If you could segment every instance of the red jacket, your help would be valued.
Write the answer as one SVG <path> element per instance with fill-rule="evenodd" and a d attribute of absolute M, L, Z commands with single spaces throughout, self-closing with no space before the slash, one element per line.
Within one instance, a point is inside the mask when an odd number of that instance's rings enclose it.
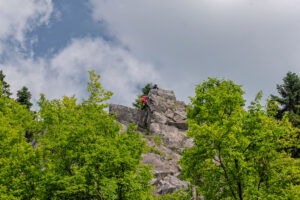
<path fill-rule="evenodd" d="M 140 102 L 147 103 L 148 103 L 148 99 L 147 96 L 142 96 L 140 100 L 142 101 Z"/>

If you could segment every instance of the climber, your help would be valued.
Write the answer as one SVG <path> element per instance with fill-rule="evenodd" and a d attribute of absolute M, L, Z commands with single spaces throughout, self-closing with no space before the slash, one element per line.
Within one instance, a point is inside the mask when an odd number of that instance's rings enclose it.
<path fill-rule="evenodd" d="M 152 89 L 158 89 L 158 88 L 157 84 L 155 84 Z"/>
<path fill-rule="evenodd" d="M 147 96 L 142 96 L 140 100 L 141 100 L 142 103 L 148 104 L 149 101 Z"/>
<path fill-rule="evenodd" d="M 140 100 L 142 102 L 141 109 L 141 110 L 145 110 L 149 105 L 148 106 L 149 101 L 147 96 L 142 96 Z"/>

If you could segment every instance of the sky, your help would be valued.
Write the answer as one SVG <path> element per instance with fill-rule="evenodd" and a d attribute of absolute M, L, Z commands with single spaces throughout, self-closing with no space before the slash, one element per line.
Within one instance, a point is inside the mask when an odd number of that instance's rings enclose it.
<path fill-rule="evenodd" d="M 79 99 L 86 97 L 86 82 L 88 78 L 88 70 L 94 70 L 101 75 L 101 81 L 105 89 L 113 91 L 111 102 L 130 106 L 142 87 L 148 82 L 157 83 L 159 87 L 174 91 L 178 99 L 189 103 L 188 97 L 193 96 L 195 86 L 210 77 L 217 77 L 232 80 L 243 87 L 245 91 L 245 98 L 249 103 L 261 89 L 266 99 L 271 94 L 276 94 L 276 84 L 281 84 L 283 78 L 288 71 L 300 73 L 300 2 L 296 0 L 162 0 L 11 0 L 0 0 L 0 68 L 6 75 L 6 81 L 11 85 L 11 89 L 14 93 L 23 86 L 27 86 L 33 95 L 33 102 L 37 101 L 40 93 L 44 93 L 49 99 L 58 98 L 64 95 L 70 96 L 75 94 Z"/>

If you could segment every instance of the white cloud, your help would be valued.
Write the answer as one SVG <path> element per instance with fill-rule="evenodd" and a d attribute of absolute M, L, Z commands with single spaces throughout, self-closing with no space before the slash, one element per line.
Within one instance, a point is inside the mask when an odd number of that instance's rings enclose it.
<path fill-rule="evenodd" d="M 289 70 L 299 72 L 300 58 L 300 26 L 297 20 L 300 18 L 300 4 L 295 0 L 226 0 L 162 0 L 125 0 L 121 1 L 113 0 L 90 0 L 93 11 L 93 15 L 96 20 L 105 20 L 116 37 L 131 50 L 114 45 L 99 38 L 95 39 L 88 38 L 74 39 L 58 53 L 48 58 L 34 58 L 29 56 L 25 57 L 17 49 L 9 50 L 10 56 L 0 63 L 0 68 L 5 72 L 14 92 L 24 85 L 28 86 L 36 99 L 41 91 L 51 98 L 55 98 L 65 95 L 77 94 L 80 99 L 85 95 L 85 83 L 87 79 L 87 70 L 94 69 L 102 76 L 101 80 L 105 88 L 111 90 L 115 93 L 112 102 L 130 105 L 138 91 L 136 86 L 141 86 L 147 82 L 158 82 L 160 87 L 175 90 L 181 100 L 193 94 L 194 85 L 210 76 L 219 76 L 232 79 L 243 85 L 248 93 L 248 99 L 252 98 L 257 91 L 261 89 L 268 94 L 275 90 L 275 84 L 280 82 L 283 75 Z M 5 41 L 11 39 L 22 46 L 24 42 L 33 39 L 26 37 L 26 33 L 38 26 L 49 22 L 51 14 L 55 11 L 51 0 L 12 0 L 8 1 L 0 0 L 0 57 L 2 49 L 6 49 Z M 154 63 L 160 69 L 153 67 Z"/>
<path fill-rule="evenodd" d="M 99 38 L 95 39 L 88 38 L 74 39 L 58 53 L 48 58 L 35 58 L 31 55 L 23 56 L 22 51 L 29 53 L 33 50 L 24 46 L 26 41 L 35 39 L 27 37 L 27 33 L 40 25 L 50 23 L 50 18 L 54 11 L 53 8 L 52 0 L 0 0 L 0 54 L 4 55 L 5 59 L 0 62 L 0 67 L 5 73 L 14 93 L 24 85 L 28 87 L 32 93 L 36 102 L 40 93 L 44 93 L 50 98 L 59 98 L 64 95 L 75 95 L 79 98 L 85 97 L 85 93 L 86 83 L 88 75 L 87 71 L 93 69 L 101 75 L 101 81 L 104 85 L 105 89 L 112 90 L 115 94 L 112 99 L 112 102 L 130 105 L 134 98 L 137 92 L 137 87 L 142 85 L 148 82 L 157 80 L 158 76 L 154 68 L 149 64 L 141 62 L 137 59 L 128 51 L 120 47 L 114 46 Z"/>
<path fill-rule="evenodd" d="M 41 59 L 35 60 L 31 58 L 25 59 L 20 57 L 0 65 L 0 68 L 4 69 L 8 82 L 11 83 L 13 91 L 15 91 L 24 85 L 28 86 L 36 99 L 40 93 L 45 93 L 50 98 L 58 98 L 64 95 L 70 96 L 74 94 L 80 98 L 84 97 L 87 78 L 87 71 L 93 69 L 101 75 L 101 81 L 106 89 L 113 91 L 114 95 L 111 102 L 131 105 L 137 92 L 137 85 L 142 85 L 148 82 L 155 81 L 158 79 L 155 69 L 150 65 L 141 62 L 131 55 L 129 51 L 111 45 L 101 39 L 94 39 L 84 38 L 82 39 L 75 39 L 67 46 L 56 55 L 49 59 Z"/>
<path fill-rule="evenodd" d="M 4 44 L 8 39 L 19 44 L 17 45 L 23 47 L 25 40 L 25 34 L 31 30 L 35 27 L 48 22 L 53 10 L 52 0 L 0 0 L 0 55 L 8 46 Z"/>
<path fill-rule="evenodd" d="M 108 0 L 90 0 L 93 15 L 95 20 L 105 20 L 114 34 L 131 49 L 132 53 L 140 59 L 150 61 L 161 67 L 160 72 L 164 78 L 162 85 L 167 88 L 173 89 L 183 98 L 193 94 L 194 85 L 210 76 L 215 76 L 229 78 L 243 85 L 248 94 L 246 97 L 251 100 L 261 88 L 267 95 L 275 92 L 276 84 L 280 82 L 282 78 L 288 70 L 300 72 L 300 26 L 299 22 L 300 16 L 300 4 L 298 0 L 180 0 Z"/>
<path fill-rule="evenodd" d="M 90 39 L 88 38 L 84 39 L 72 40 L 74 41 L 50 61 L 51 69 L 57 72 L 57 79 L 61 81 L 61 85 L 70 84 L 66 87 L 74 89 L 85 85 L 82 80 L 83 76 L 87 76 L 87 70 L 94 69 L 101 75 L 101 80 L 106 88 L 114 92 L 113 102 L 124 103 L 129 106 L 131 101 L 132 102 L 137 91 L 136 86 L 145 84 L 145 83 L 158 80 L 158 75 L 155 70 L 150 64 L 142 63 L 132 56 L 129 51 L 120 48 L 109 44 L 100 38 L 96 39 Z"/>

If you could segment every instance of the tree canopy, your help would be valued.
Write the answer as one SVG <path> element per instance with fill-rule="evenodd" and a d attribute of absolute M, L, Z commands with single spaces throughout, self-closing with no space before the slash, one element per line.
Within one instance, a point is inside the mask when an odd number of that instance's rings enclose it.
<path fill-rule="evenodd" d="M 30 143 L 26 141 L 25 133 L 29 130 L 33 130 L 36 126 L 35 122 L 33 119 L 32 113 L 12 99 L 8 98 L 7 95 L 2 95 L 1 90 L 0 91 L 0 199 L 7 199 L 11 200 L 24 199 L 35 199 L 36 195 L 36 191 L 39 186 L 39 180 L 41 164 L 39 156 Z"/>
<path fill-rule="evenodd" d="M 300 199 L 300 165 L 299 161 L 290 157 L 290 152 L 280 150 L 295 145 L 299 145 L 296 132 L 286 117 L 279 121 L 267 113 L 260 104 L 261 93 L 259 93 L 255 101 L 254 100 L 246 111 L 243 107 L 245 101 L 242 96 L 244 92 L 241 87 L 230 81 L 211 78 L 196 87 L 196 96 L 191 98 L 191 105 L 188 110 L 188 121 L 189 127 L 188 136 L 193 138 L 194 146 L 184 152 L 181 162 L 183 169 L 183 176 L 193 184 L 197 186 L 198 191 L 208 199 L 246 199 Z"/>
<path fill-rule="evenodd" d="M 1 140 L 0 147 L 0 199 L 88 199 L 117 200 L 147 199 L 150 195 L 150 181 L 152 177 L 148 166 L 140 164 L 141 157 L 145 144 L 139 133 L 135 132 L 134 127 L 130 126 L 127 130 L 121 131 L 120 126 L 105 109 L 108 105 L 104 102 L 109 99 L 112 93 L 104 90 L 99 81 L 99 76 L 91 71 L 87 89 L 89 93 L 89 98 L 78 103 L 75 97 L 65 97 L 61 99 L 49 100 L 42 94 L 39 102 L 40 110 L 36 113 L 36 117 L 27 109 L 13 100 L 4 96 L 0 96 L 0 136 Z M 34 143 L 28 143 L 24 135 L 30 126 L 34 131 Z"/>

